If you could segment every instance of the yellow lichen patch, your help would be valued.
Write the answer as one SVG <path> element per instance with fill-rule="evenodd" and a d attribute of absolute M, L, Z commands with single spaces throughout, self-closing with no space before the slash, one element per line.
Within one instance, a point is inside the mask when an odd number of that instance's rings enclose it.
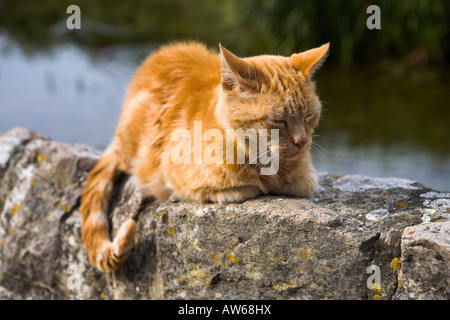
<path fill-rule="evenodd" d="M 60 171 L 59 177 L 61 180 L 65 180 L 67 177 L 67 173 L 66 171 L 62 171 L 61 173 Z"/>
<path fill-rule="evenodd" d="M 411 235 L 415 233 L 415 231 L 413 230 L 411 231 L 407 234 Z"/>
<path fill-rule="evenodd" d="M 35 182 L 35 178 L 32 178 L 31 181 L 31 186 L 34 186 Z"/>
<path fill-rule="evenodd" d="M 62 206 L 62 202 L 60 200 L 57 205 L 58 207 Z"/>
<path fill-rule="evenodd" d="M 44 162 L 46 158 L 46 156 L 41 154 L 39 154 L 38 156 L 37 154 L 37 158 L 36 156 L 38 162 Z"/>
<path fill-rule="evenodd" d="M 398 207 L 399 207 L 403 208 L 401 207 L 405 207 L 408 205 L 406 204 L 408 203 L 404 202 L 395 201 L 395 205 Z"/>
<path fill-rule="evenodd" d="M 315 258 L 315 254 L 310 248 L 305 246 L 306 247 L 302 247 L 294 248 L 293 250 L 297 255 L 297 259 L 300 261 L 307 261 L 311 260 Z"/>
<path fill-rule="evenodd" d="M 230 254 L 226 256 L 225 259 L 228 259 L 234 263 L 236 263 L 240 260 L 239 259 Z"/>
<path fill-rule="evenodd" d="M 18 212 L 17 211 L 20 206 L 20 204 L 14 204 L 11 210 L 11 215 L 15 216 L 14 215 Z"/>
<path fill-rule="evenodd" d="M 402 283 L 399 279 L 398 281 L 398 287 L 404 286 L 403 285 Z"/>
<path fill-rule="evenodd" d="M 209 285 L 213 276 L 208 274 L 203 270 L 198 267 L 199 266 L 194 264 L 192 270 L 191 270 L 186 278 L 189 286 L 200 287 L 202 286 Z"/>
<path fill-rule="evenodd" d="M 233 255 L 229 254 L 231 251 L 230 249 L 226 249 L 225 251 L 224 249 L 224 252 L 226 255 L 225 259 L 228 259 L 234 263 L 238 262 L 240 260 L 236 258 Z"/>
<path fill-rule="evenodd" d="M 167 226 L 167 232 L 168 232 L 170 236 L 174 236 L 174 232 L 173 231 L 170 227 L 171 226 Z"/>
<path fill-rule="evenodd" d="M 391 268 L 395 271 L 397 270 L 401 263 L 401 261 L 397 258 L 395 257 L 391 262 L 390 264 Z"/>
<path fill-rule="evenodd" d="M 215 264 L 213 265 L 219 266 L 221 263 L 220 255 L 216 252 L 212 252 L 209 254 L 211 261 Z"/>
<path fill-rule="evenodd" d="M 381 300 L 381 297 L 380 296 L 376 294 L 376 295 L 373 296 L 373 300 Z"/>
<path fill-rule="evenodd" d="M 163 210 L 157 215 L 157 219 L 160 220 L 162 216 L 165 212 L 165 210 Z"/>
<path fill-rule="evenodd" d="M 69 212 L 70 210 L 70 206 L 68 205 L 66 205 L 62 207 L 62 210 L 65 212 Z"/>
<path fill-rule="evenodd" d="M 104 292 L 100 292 L 102 293 L 100 295 L 101 299 L 105 299 L 105 295 Z"/>
<path fill-rule="evenodd" d="M 372 283 L 372 288 L 371 288 L 373 291 L 380 292 L 382 291 L 382 287 L 380 283 Z"/>
<path fill-rule="evenodd" d="M 158 256 L 161 256 L 162 254 L 162 253 L 159 249 L 157 252 Z"/>
<path fill-rule="evenodd" d="M 11 237 L 12 233 L 12 227 L 11 225 L 8 229 L 8 235 L 10 235 Z"/>
<path fill-rule="evenodd" d="M 234 245 L 238 244 L 239 240 L 235 237 L 233 236 L 229 236 L 230 239 L 232 243 L 232 245 Z"/>
<path fill-rule="evenodd" d="M 302 272 L 300 268 L 298 266 L 296 269 L 295 267 L 295 271 L 299 272 L 300 274 Z"/>
<path fill-rule="evenodd" d="M 187 214 L 187 209 L 184 209 L 183 212 L 185 214 Z"/>
<path fill-rule="evenodd" d="M 272 286 L 272 288 L 273 288 L 278 291 L 282 291 L 286 290 L 290 288 L 293 288 L 297 286 L 297 284 L 295 280 L 292 280 L 288 283 L 279 283 Z"/>
<path fill-rule="evenodd" d="M 42 139 L 42 136 L 38 134 L 34 133 L 32 133 L 32 137 L 35 139 Z"/>
<path fill-rule="evenodd" d="M 3 248 L 5 244 L 5 243 L 2 239 L 0 242 L 0 246 Z"/>
<path fill-rule="evenodd" d="M 181 275 L 178 277 L 177 276 L 177 280 L 181 281 L 183 278 Z"/>

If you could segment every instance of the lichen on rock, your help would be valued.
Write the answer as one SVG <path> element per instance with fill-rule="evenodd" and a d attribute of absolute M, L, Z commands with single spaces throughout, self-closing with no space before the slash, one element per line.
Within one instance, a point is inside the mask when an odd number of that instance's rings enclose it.
<path fill-rule="evenodd" d="M 0 298 L 11 299 L 318 299 L 449 299 L 449 192 L 433 190 L 415 182 L 404 179 L 338 175 L 319 173 L 319 189 L 312 198 L 299 198 L 276 196 L 259 197 L 240 204 L 219 205 L 190 202 L 169 203 L 141 197 L 138 187 L 124 174 L 118 182 L 111 205 L 110 217 L 113 235 L 126 218 L 138 215 L 136 245 L 126 265 L 112 274 L 103 274 L 90 266 L 80 238 L 81 217 L 78 210 L 82 185 L 100 153 L 86 146 L 59 143 L 40 136 L 25 128 L 14 128 L 0 137 Z M 369 265 L 380 269 L 380 280 L 375 288 L 367 284 Z"/>

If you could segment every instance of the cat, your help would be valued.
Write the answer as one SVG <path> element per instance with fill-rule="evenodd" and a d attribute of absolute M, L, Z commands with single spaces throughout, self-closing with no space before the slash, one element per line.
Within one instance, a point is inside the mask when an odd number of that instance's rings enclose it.
<path fill-rule="evenodd" d="M 108 220 L 108 206 L 115 178 L 119 172 L 128 172 L 145 192 L 161 200 L 190 200 L 206 202 L 240 202 L 265 194 L 280 194 L 300 197 L 313 195 L 317 184 L 317 177 L 311 162 L 309 150 L 314 129 L 317 125 L 321 114 L 321 104 L 315 92 L 315 84 L 311 77 L 327 56 L 330 43 L 289 57 L 266 55 L 243 58 L 238 57 L 219 44 L 219 53 L 209 50 L 202 44 L 194 42 L 181 42 L 163 46 L 149 56 L 137 70 L 129 86 L 114 138 L 89 174 L 83 189 L 80 210 L 82 218 L 82 238 L 91 264 L 104 272 L 112 271 L 124 263 L 134 245 L 136 222 L 132 219 L 127 220 L 119 229 L 114 239 L 110 240 Z M 245 146 L 245 158 L 247 163 L 174 163 L 173 152 L 179 142 L 170 138 L 175 129 L 182 129 L 195 134 L 193 127 L 196 121 L 201 123 L 203 132 L 211 128 L 223 133 L 227 130 L 247 129 L 267 130 L 269 136 L 278 133 L 278 143 L 269 145 L 266 155 L 270 154 L 279 161 L 278 170 L 273 174 L 264 175 L 259 173 L 260 164 L 250 164 L 249 148 Z M 239 151 L 227 141 L 224 145 L 224 151 Z M 184 157 L 191 160 L 192 153 Z M 208 146 L 204 140 L 199 145 Z"/>

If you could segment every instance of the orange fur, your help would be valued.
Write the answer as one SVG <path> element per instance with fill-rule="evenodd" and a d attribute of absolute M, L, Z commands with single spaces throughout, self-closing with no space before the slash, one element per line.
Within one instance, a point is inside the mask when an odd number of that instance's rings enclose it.
<path fill-rule="evenodd" d="M 328 50 L 328 44 L 321 47 L 287 57 L 265 55 L 242 59 L 237 57 L 221 46 L 219 55 L 196 43 L 179 43 L 163 47 L 148 57 L 137 71 L 130 85 L 114 139 L 89 175 L 83 191 L 81 208 L 82 220 L 82 238 L 92 264 L 103 271 L 111 271 L 123 263 L 134 244 L 135 223 L 130 219 L 122 226 L 113 241 L 109 238 L 107 216 L 108 204 L 114 178 L 118 171 L 126 171 L 136 178 L 143 190 L 162 200 L 174 199 L 218 202 L 222 203 L 243 201 L 262 194 L 275 193 L 297 196 L 308 196 L 313 194 L 316 187 L 316 177 L 308 151 L 313 131 L 319 120 L 321 108 L 311 76 L 323 60 Z M 171 133 L 178 129 L 186 129 L 194 136 L 193 121 L 201 121 L 203 134 L 207 129 L 218 129 L 225 138 L 227 129 L 279 129 L 279 143 L 276 148 L 279 159 L 279 169 L 275 175 L 259 175 L 257 164 L 230 164 L 225 162 L 225 154 L 228 149 L 237 147 L 227 141 L 223 144 L 223 163 L 175 164 L 171 158 L 171 153 L 178 142 L 171 140 Z M 204 150 L 209 142 L 201 141 Z M 248 149 L 245 150 L 248 163 Z"/>

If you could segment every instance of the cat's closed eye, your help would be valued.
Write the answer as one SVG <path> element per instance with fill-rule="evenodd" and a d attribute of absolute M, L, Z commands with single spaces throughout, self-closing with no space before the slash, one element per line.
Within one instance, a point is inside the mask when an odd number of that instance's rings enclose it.
<path fill-rule="evenodd" d="M 287 124 L 285 120 L 279 119 L 272 119 L 268 121 L 273 125 L 277 127 L 284 128 L 288 125 Z"/>

